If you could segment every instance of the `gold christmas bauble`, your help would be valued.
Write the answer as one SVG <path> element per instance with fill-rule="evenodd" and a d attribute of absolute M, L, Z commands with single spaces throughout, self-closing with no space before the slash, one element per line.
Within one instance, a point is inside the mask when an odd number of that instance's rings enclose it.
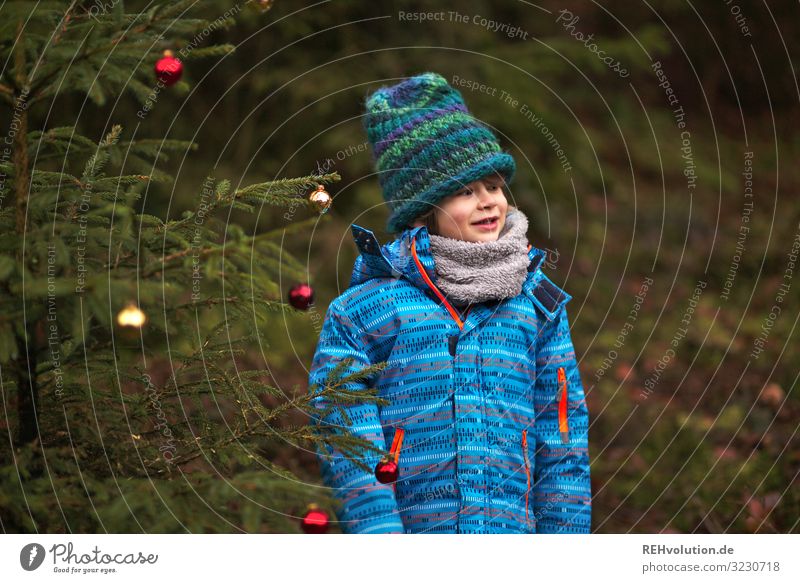
<path fill-rule="evenodd" d="M 316 190 L 311 192 L 309 199 L 315 206 L 319 212 L 324 213 L 329 209 L 332 204 L 332 198 L 323 185 L 318 185 Z"/>
<path fill-rule="evenodd" d="M 134 304 L 129 304 L 118 313 L 117 318 L 117 322 L 120 326 L 124 327 L 141 328 L 147 320 L 146 314 Z"/>

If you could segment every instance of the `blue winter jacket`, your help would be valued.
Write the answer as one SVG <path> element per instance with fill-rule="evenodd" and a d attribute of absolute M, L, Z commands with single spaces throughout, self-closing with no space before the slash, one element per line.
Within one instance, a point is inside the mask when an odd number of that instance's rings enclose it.
<path fill-rule="evenodd" d="M 361 255 L 356 260 L 349 288 L 329 305 L 310 372 L 309 385 L 312 391 L 325 385 L 330 371 L 347 356 L 354 359 L 344 374 L 354 373 L 368 365 L 386 361 L 386 368 L 364 382 L 390 403 L 347 405 L 348 423 L 337 411 L 312 418 L 311 423 L 328 423 L 362 437 L 391 454 L 400 469 L 396 483 L 383 484 L 330 445 L 317 448 L 323 480 L 341 504 L 337 514 L 344 533 L 588 533 L 590 529 L 591 495 L 588 450 L 588 414 L 570 333 L 565 305 L 572 297 L 557 286 L 540 270 L 546 252 L 532 247 L 527 277 L 520 295 L 505 300 L 472 305 L 462 315 L 438 289 L 426 226 L 405 230 L 396 240 L 381 246 L 373 232 L 353 224 L 352 231 Z M 364 450 L 360 459 L 373 469 L 382 455 Z M 320 411 L 327 404 L 316 398 Z"/>

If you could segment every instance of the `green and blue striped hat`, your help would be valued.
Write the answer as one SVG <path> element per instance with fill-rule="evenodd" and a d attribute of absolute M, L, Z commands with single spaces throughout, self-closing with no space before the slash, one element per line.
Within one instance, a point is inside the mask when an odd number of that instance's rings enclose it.
<path fill-rule="evenodd" d="M 515 173 L 515 162 L 511 155 L 502 151 L 494 133 L 470 114 L 459 91 L 450 86 L 440 74 L 428 72 L 407 79 L 396 85 L 380 88 L 367 97 L 364 125 L 372 150 L 384 198 L 392 210 L 387 227 L 391 233 L 399 233 L 439 201 L 471 182 L 499 171 L 509 183 Z"/>

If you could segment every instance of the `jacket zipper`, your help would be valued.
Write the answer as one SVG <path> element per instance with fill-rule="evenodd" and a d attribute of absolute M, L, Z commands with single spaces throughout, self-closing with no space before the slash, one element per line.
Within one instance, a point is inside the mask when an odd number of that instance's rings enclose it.
<path fill-rule="evenodd" d="M 463 328 L 464 324 L 459 315 L 457 310 L 448 302 L 446 298 L 431 280 L 421 263 L 417 255 L 416 248 L 416 239 L 412 239 L 411 249 L 413 258 L 422 278 L 431 289 L 442 302 L 461 330 Z M 470 305 L 463 316 L 466 318 L 472 306 Z"/>
<path fill-rule="evenodd" d="M 528 454 L 527 429 L 522 430 L 522 445 L 524 462 L 527 481 L 527 485 L 525 497 L 525 514 L 526 524 L 529 525 L 529 497 L 531 476 L 530 475 L 530 466 Z"/>
<path fill-rule="evenodd" d="M 568 410 L 568 387 L 565 370 L 563 367 L 558 367 L 558 379 L 560 390 L 560 394 L 558 402 L 558 412 L 559 430 L 562 443 L 569 443 Z"/>
<path fill-rule="evenodd" d="M 440 300 L 443 304 L 460 329 L 463 330 L 464 323 L 458 313 L 442 293 L 431 280 L 419 259 L 416 250 L 416 237 L 411 242 L 411 252 L 416 266 L 422 278 L 428 286 Z M 459 335 L 457 334 L 449 338 L 449 351 L 454 358 Z M 472 307 L 471 303 L 462 316 L 466 319 Z M 455 396 L 453 393 L 453 413 L 455 419 Z M 458 456 L 456 456 L 456 473 L 458 473 Z M 402 443 L 402 430 L 398 428 L 400 435 L 400 440 Z M 527 494 L 526 492 L 526 520 L 527 518 Z M 460 531 L 460 527 L 457 522 L 457 530 Z M 396 433 L 394 440 L 398 439 Z M 399 445 L 397 454 L 399 457 Z"/>

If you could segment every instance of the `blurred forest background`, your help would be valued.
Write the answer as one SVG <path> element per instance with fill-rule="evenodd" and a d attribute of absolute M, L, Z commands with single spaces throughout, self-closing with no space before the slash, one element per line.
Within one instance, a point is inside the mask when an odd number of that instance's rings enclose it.
<path fill-rule="evenodd" d="M 347 287 L 356 251 L 348 230 L 351 222 L 370 228 L 386 243 L 386 213 L 361 123 L 366 92 L 422 71 L 438 71 L 461 89 L 473 114 L 494 128 L 519 165 L 511 197 L 531 219 L 530 243 L 550 251 L 549 276 L 574 297 L 568 308 L 590 414 L 594 532 L 796 532 L 800 531 L 798 346 L 800 271 L 792 245 L 800 241 L 799 150 L 800 96 L 796 73 L 800 21 L 796 2 L 631 2 L 523 1 L 417 2 L 275 1 L 267 12 L 251 4 L 207 0 L 192 10 L 211 21 L 234 8 L 235 25 L 212 31 L 203 42 L 231 43 L 236 50 L 224 58 L 187 63 L 184 89 L 162 91 L 144 119 L 136 117 L 142 106 L 131 97 L 86 107 L 80 95 L 54 98 L 55 125 L 77 124 L 83 134 L 100 140 L 111 119 L 145 136 L 198 142 L 199 149 L 169 162 L 174 184 L 152 184 L 143 211 L 166 219 L 197 208 L 198 194 L 208 174 L 242 184 L 335 171 L 343 180 L 329 187 L 334 205 L 312 229 L 289 234 L 280 243 L 304 264 L 316 295 L 316 306 L 259 326 L 267 351 L 255 345 L 249 358 L 267 365 L 274 385 L 289 393 L 307 391 L 307 374 L 327 304 Z M 284 210 L 265 206 L 253 214 L 233 210 L 228 219 L 251 235 L 314 216 L 302 208 L 287 221 Z M 288 447 L 272 451 L 274 461 L 308 482 L 309 501 L 321 495 L 314 452 Z M 441 13 L 440 20 L 416 21 L 400 13 Z M 151 362 L 154 379 L 169 362 Z M 146 3 L 126 2 L 126 10 L 144 9 Z M 283 296 L 295 281 L 279 281 Z M 600 60 L 597 50 L 614 59 L 610 65 Z"/>

